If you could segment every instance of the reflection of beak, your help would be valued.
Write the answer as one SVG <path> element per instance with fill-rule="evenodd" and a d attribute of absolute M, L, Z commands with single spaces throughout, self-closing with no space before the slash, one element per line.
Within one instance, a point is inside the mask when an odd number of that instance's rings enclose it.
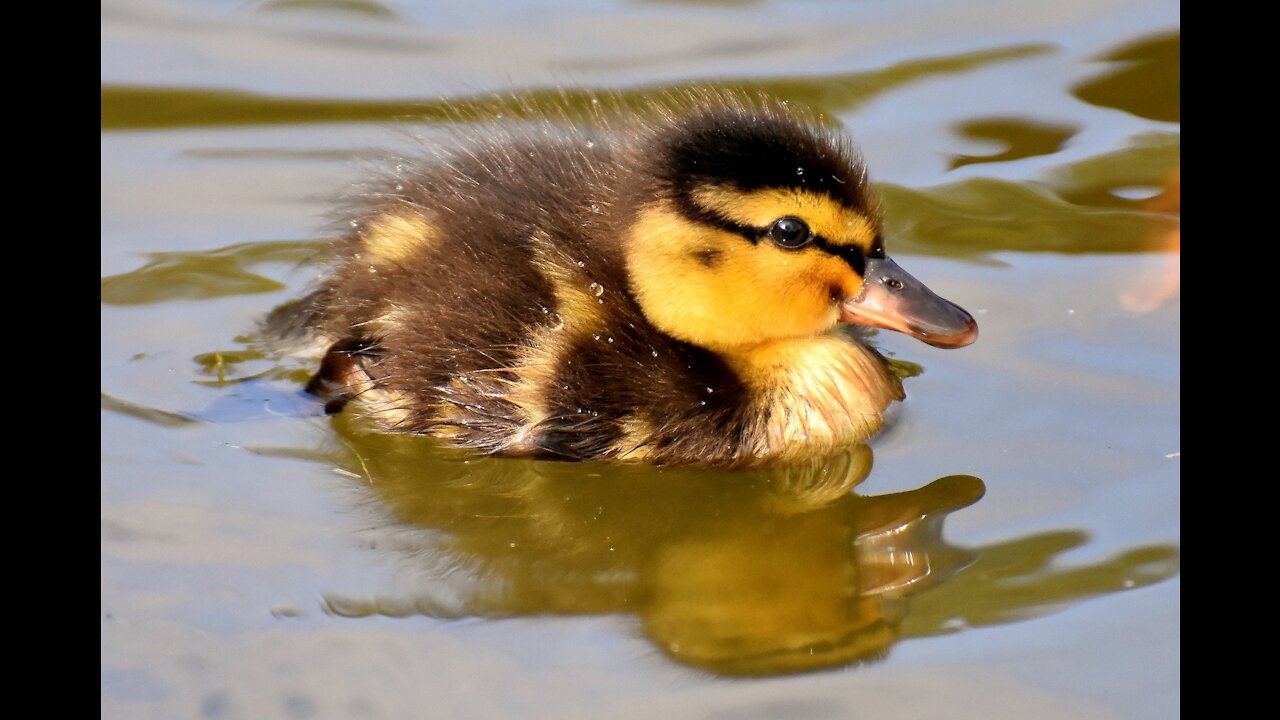
<path fill-rule="evenodd" d="M 978 332 L 977 324 L 969 313 L 953 303 L 940 297 L 897 265 L 893 260 L 886 257 L 867 259 L 862 288 L 858 295 L 841 302 L 841 321 L 903 332 L 931 345 L 944 348 L 955 348 L 968 345 L 976 340 Z"/>

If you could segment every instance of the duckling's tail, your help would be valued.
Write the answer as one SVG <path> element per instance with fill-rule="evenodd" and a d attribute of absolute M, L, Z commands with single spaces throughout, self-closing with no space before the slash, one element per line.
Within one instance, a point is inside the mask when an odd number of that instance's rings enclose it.
<path fill-rule="evenodd" d="M 323 288 L 312 291 L 301 298 L 288 301 L 274 308 L 261 322 L 259 328 L 263 336 L 275 339 L 285 340 L 303 337 L 308 334 L 308 328 L 320 317 Z"/>
<path fill-rule="evenodd" d="M 314 329 L 320 327 L 326 302 L 326 288 L 321 287 L 298 299 L 286 302 L 273 309 L 258 324 L 258 336 L 269 351 L 285 355 L 300 357 L 319 357 L 333 343 L 333 338 L 324 337 Z"/>

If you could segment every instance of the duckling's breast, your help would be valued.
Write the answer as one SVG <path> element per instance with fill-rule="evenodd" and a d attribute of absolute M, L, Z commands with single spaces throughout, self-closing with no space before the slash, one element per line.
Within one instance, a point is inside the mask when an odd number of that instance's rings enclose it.
<path fill-rule="evenodd" d="M 818 337 L 779 341 L 733 357 L 730 363 L 750 390 L 754 417 L 748 444 L 751 454 L 761 458 L 798 459 L 826 454 L 873 436 L 883 425 L 883 413 L 892 401 L 904 398 L 901 384 L 878 353 L 855 338 L 847 328 L 839 328 Z"/>

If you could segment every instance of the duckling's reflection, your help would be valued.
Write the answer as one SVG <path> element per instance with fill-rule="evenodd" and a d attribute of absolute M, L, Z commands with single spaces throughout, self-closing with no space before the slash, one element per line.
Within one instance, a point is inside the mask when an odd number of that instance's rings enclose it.
<path fill-rule="evenodd" d="M 437 445 L 423 439 L 363 432 L 341 416 L 335 419 L 352 464 L 372 491 L 374 512 L 390 513 L 396 522 L 373 522 L 372 545 L 396 549 L 407 566 L 398 579 L 412 586 L 394 596 L 366 600 L 327 596 L 328 611 L 343 615 L 507 616 L 555 613 L 631 613 L 639 616 L 645 633 L 671 658 L 721 674 L 751 675 L 793 672 L 853 663 L 882 656 L 899 636 L 909 596 L 937 583 L 973 560 L 973 554 L 947 545 L 940 536 L 944 516 L 981 498 L 984 484 L 973 476 L 949 476 L 914 491 L 871 497 L 850 492 L 871 470 L 871 449 L 860 445 L 838 456 L 795 467 L 744 472 L 506 460 L 476 460 L 443 453 Z"/>

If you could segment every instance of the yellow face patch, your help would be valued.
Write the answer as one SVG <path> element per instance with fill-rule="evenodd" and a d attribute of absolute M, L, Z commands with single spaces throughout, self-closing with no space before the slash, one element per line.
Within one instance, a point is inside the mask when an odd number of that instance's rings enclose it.
<path fill-rule="evenodd" d="M 640 211 L 626 246 L 632 289 L 650 321 L 672 336 L 721 353 L 735 353 L 776 340 L 806 337 L 823 332 L 838 323 L 838 302 L 859 292 L 861 279 L 844 259 L 815 247 L 793 250 L 781 248 L 766 239 L 754 243 L 736 233 L 687 218 L 669 202 L 650 205 Z M 747 221 L 755 227 L 765 227 L 779 217 L 790 214 L 810 220 L 793 206 L 767 212 L 767 220 L 746 216 L 752 203 L 736 204 L 734 212 L 724 214 Z M 850 225 L 844 237 L 874 238 L 866 220 Z M 825 222 L 833 222 L 834 215 L 824 201 Z"/>
<path fill-rule="evenodd" d="M 397 263 L 429 247 L 434 240 L 436 235 L 433 227 L 421 216 L 405 212 L 392 212 L 374 217 L 360 232 L 364 252 L 368 260 L 374 263 Z"/>
<path fill-rule="evenodd" d="M 870 252 L 876 236 L 876 229 L 870 220 L 862 214 L 846 207 L 827 196 L 799 189 L 764 189 L 745 192 L 722 186 L 708 186 L 694 191 L 691 196 L 698 205 L 738 224 L 756 228 L 766 228 L 779 218 L 790 216 L 804 220 L 813 232 L 835 245 L 855 246 Z"/>

